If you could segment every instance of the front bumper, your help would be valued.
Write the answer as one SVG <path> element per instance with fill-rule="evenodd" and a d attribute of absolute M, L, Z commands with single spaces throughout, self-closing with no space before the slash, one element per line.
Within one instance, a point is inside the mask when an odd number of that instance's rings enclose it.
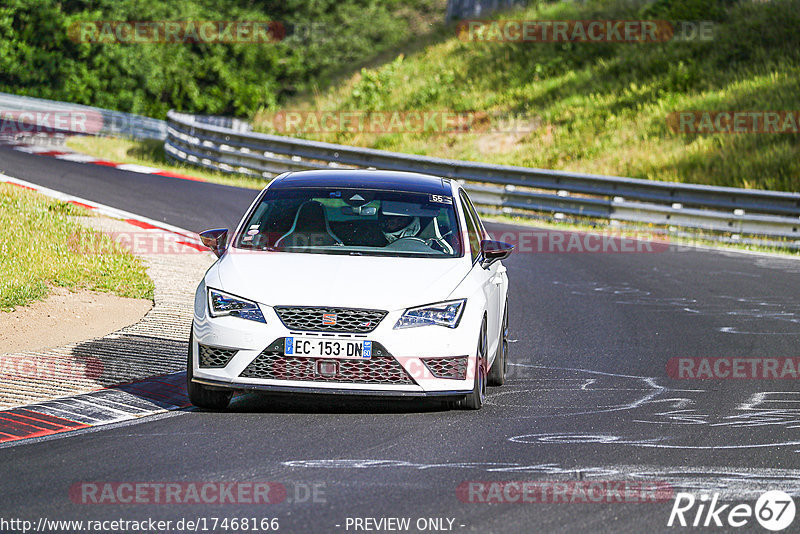
<path fill-rule="evenodd" d="M 194 377 L 193 382 L 203 385 L 211 389 L 264 392 L 300 395 L 306 394 L 313 395 L 341 395 L 367 397 L 434 398 L 442 400 L 459 399 L 469 392 L 462 391 L 433 391 L 429 392 L 409 391 L 397 391 L 367 390 L 327 387 L 314 387 L 310 386 L 296 387 L 278 385 L 237 383 L 235 384 L 206 379 L 201 379 Z"/>
<path fill-rule="evenodd" d="M 333 334 L 335 338 L 351 340 L 368 340 L 385 351 L 376 355 L 391 361 L 409 379 L 388 380 L 384 384 L 370 371 L 369 380 L 339 380 L 329 377 L 311 376 L 306 372 L 301 380 L 293 379 L 291 373 L 284 373 L 280 379 L 274 378 L 275 373 L 260 374 L 273 378 L 254 377 L 253 368 L 267 353 L 272 366 L 284 356 L 279 351 L 285 338 L 291 336 L 321 336 L 320 332 L 300 332 L 288 329 L 281 321 L 273 308 L 259 304 L 267 324 L 231 317 L 210 317 L 207 311 L 204 286 L 202 283 L 196 296 L 191 364 L 194 382 L 213 388 L 268 392 L 411 397 L 462 397 L 472 391 L 474 382 L 475 354 L 481 315 L 476 322 L 470 315 L 467 307 L 457 328 L 453 329 L 437 326 L 431 326 L 394 330 L 394 326 L 403 310 L 390 312 L 371 333 L 359 334 Z M 230 351 L 231 356 L 223 366 L 201 368 L 199 353 L 200 345 Z M 463 378 L 441 378 L 436 376 L 444 366 L 431 365 L 431 360 L 454 361 L 458 358 L 466 360 Z M 353 360 L 344 365 L 351 368 Z"/>

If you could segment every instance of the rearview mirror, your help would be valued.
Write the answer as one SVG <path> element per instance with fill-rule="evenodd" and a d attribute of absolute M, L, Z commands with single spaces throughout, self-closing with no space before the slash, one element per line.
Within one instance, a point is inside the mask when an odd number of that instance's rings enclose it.
<path fill-rule="evenodd" d="M 220 257 L 225 251 L 227 245 L 228 229 L 213 229 L 204 231 L 199 234 L 203 245 L 211 249 L 217 257 Z"/>
<path fill-rule="evenodd" d="M 498 241 L 488 240 L 481 240 L 481 265 L 485 270 L 495 262 L 506 258 L 510 255 L 514 248 L 514 245 Z"/>
<path fill-rule="evenodd" d="M 342 206 L 341 210 L 344 215 L 373 216 L 377 214 L 377 208 L 375 207 L 365 206 Z"/>

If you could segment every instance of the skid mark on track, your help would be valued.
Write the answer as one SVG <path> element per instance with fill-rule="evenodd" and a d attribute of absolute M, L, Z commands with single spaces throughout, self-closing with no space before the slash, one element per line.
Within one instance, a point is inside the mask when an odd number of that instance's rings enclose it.
<path fill-rule="evenodd" d="M 612 300 L 615 305 L 646 307 L 650 313 L 655 312 L 682 313 L 715 318 L 724 324 L 717 329 L 720 333 L 751 335 L 800 335 L 796 325 L 800 325 L 800 302 L 795 295 L 766 295 L 754 297 L 746 297 L 727 295 L 654 296 L 651 291 L 635 287 L 627 283 L 615 285 L 604 285 L 594 281 L 588 280 L 580 282 L 568 282 L 554 281 L 553 284 L 561 286 L 572 295 L 587 298 L 604 297 Z M 776 325 L 772 328 L 764 327 L 765 323 Z M 737 325 L 725 324 L 729 321 L 736 321 Z M 783 329 L 789 325 L 789 331 Z M 795 259 L 794 264 L 800 265 Z"/>
<path fill-rule="evenodd" d="M 425 463 L 384 459 L 341 459 L 335 460 L 312 459 L 308 460 L 292 460 L 281 462 L 284 467 L 310 469 L 371 471 L 388 469 L 422 471 L 427 470 L 464 471 L 466 477 L 475 472 L 501 474 L 514 474 L 514 480 L 550 480 L 562 481 L 577 480 L 610 480 L 656 481 L 665 483 L 677 491 L 703 491 L 719 493 L 722 500 L 734 500 L 753 499 L 765 491 L 778 487 L 792 495 L 800 495 L 800 469 L 783 469 L 732 467 L 725 468 L 700 466 L 687 467 L 682 466 L 670 467 L 647 465 L 583 465 L 568 467 L 555 463 L 534 464 L 487 462 L 453 462 Z"/>
<path fill-rule="evenodd" d="M 602 372 L 583 369 L 516 364 L 511 365 L 528 372 L 529 377 L 517 376 L 504 390 L 488 397 L 487 404 L 509 409 L 536 409 L 534 413 L 519 414 L 516 420 L 536 420 L 537 432 L 514 435 L 507 439 L 512 443 L 541 446 L 591 444 L 667 449 L 706 450 L 740 450 L 776 447 L 796 447 L 800 442 L 800 391 L 760 391 L 743 393 L 728 406 L 718 406 L 718 392 L 704 389 L 677 389 L 661 385 L 656 378 Z M 605 432 L 595 416 L 611 412 L 629 413 L 625 432 Z M 586 418 L 586 425 L 591 431 L 553 432 L 541 427 L 550 424 L 556 425 L 565 418 L 575 418 L 575 426 L 580 427 L 582 418 Z"/>
<path fill-rule="evenodd" d="M 656 449 L 715 450 L 742 451 L 800 445 L 800 435 L 794 435 L 800 426 L 800 391 L 766 391 L 745 393 L 727 409 L 717 406 L 718 392 L 696 388 L 671 388 L 661 384 L 656 378 L 575 368 L 511 364 L 529 373 L 516 373 L 500 392 L 490 394 L 486 409 L 501 407 L 522 424 L 533 419 L 539 432 L 508 437 L 512 446 L 557 447 L 584 445 L 595 447 L 636 447 Z M 372 458 L 343 459 L 294 459 L 281 462 L 284 467 L 305 469 L 451 471 L 480 472 L 530 477 L 537 480 L 556 480 L 627 479 L 664 481 L 677 490 L 718 492 L 724 500 L 755 498 L 766 490 L 778 487 L 794 495 L 800 495 L 800 470 L 790 469 L 643 466 L 582 464 L 577 466 L 566 466 L 556 463 L 485 462 L 428 462 L 415 460 Z M 602 431 L 602 418 L 595 415 L 617 411 L 616 419 L 631 415 L 627 425 L 630 435 Z M 589 431 L 547 431 L 547 425 L 562 425 L 567 419 L 573 429 L 585 426 Z M 542 405 L 542 399 L 549 397 L 558 405 Z M 743 453 L 742 463 L 747 463 L 750 457 Z M 533 397 L 531 391 L 541 394 Z"/>
<path fill-rule="evenodd" d="M 700 450 L 723 450 L 761 448 L 768 448 L 784 446 L 795 446 L 800 445 L 800 440 L 794 441 L 751 443 L 735 445 L 718 444 L 708 445 L 676 444 L 665 443 L 672 438 L 627 439 L 622 436 L 607 434 L 555 433 L 551 434 L 531 434 L 511 437 L 509 441 L 525 444 L 601 444 L 626 445 L 649 448 Z"/>

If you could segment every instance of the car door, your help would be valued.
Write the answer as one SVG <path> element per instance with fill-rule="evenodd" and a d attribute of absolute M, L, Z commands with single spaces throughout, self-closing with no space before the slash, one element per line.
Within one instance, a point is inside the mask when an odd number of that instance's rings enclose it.
<path fill-rule="evenodd" d="M 481 222 L 465 191 L 461 189 L 459 194 L 467 227 L 470 253 L 473 261 L 473 276 L 480 277 L 480 284 L 487 303 L 487 318 L 488 358 L 491 359 L 496 349 L 501 319 L 499 315 L 500 286 L 502 282 L 502 277 L 498 270 L 501 262 L 496 262 L 485 270 L 480 264 L 480 241 L 488 238 Z"/>

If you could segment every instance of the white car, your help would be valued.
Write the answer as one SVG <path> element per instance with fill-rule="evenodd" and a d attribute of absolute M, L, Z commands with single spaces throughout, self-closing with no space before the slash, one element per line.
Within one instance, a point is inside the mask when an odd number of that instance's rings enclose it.
<path fill-rule="evenodd" d="M 507 366 L 508 284 L 506 270 L 501 261 L 511 253 L 512 245 L 486 239 L 484 227 L 465 191 L 455 180 L 420 174 L 363 170 L 289 172 L 276 178 L 259 194 L 230 238 L 226 229 L 203 231 L 202 240 L 219 257 L 197 288 L 187 370 L 188 394 L 194 406 L 224 410 L 235 391 L 250 391 L 442 398 L 468 409 L 479 409 L 485 401 L 486 387 L 503 385 Z"/>

